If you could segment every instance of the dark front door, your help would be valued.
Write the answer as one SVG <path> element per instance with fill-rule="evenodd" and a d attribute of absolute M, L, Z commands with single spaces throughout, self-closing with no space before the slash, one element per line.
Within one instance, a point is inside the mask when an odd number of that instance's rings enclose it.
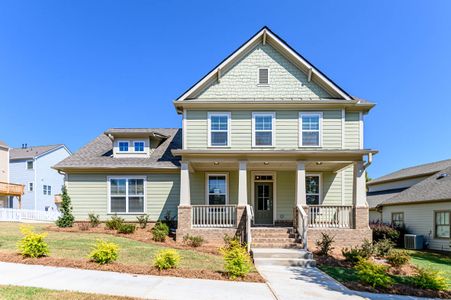
<path fill-rule="evenodd" d="M 273 224 L 273 182 L 255 182 L 254 201 L 255 209 L 254 207 L 255 215 L 255 225 L 266 225 Z"/>

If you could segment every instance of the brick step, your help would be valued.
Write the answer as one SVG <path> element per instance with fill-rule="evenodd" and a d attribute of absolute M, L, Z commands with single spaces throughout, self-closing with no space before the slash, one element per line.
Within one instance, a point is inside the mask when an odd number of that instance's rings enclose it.
<path fill-rule="evenodd" d="M 275 237 L 273 238 L 282 237 L 289 237 L 293 238 L 297 235 L 295 233 L 277 232 L 271 232 L 257 231 L 253 231 L 251 232 L 253 237 Z"/>
<path fill-rule="evenodd" d="M 294 238 L 284 237 L 253 237 L 252 239 L 252 243 L 294 243 L 296 242 Z"/>
<path fill-rule="evenodd" d="M 295 248 L 300 249 L 303 247 L 302 244 L 297 243 L 293 243 L 275 242 L 252 242 L 252 247 L 255 248 L 278 248 L 291 249 Z"/>
<path fill-rule="evenodd" d="M 252 227 L 251 229 L 252 233 L 257 232 L 281 232 L 290 233 L 294 231 L 295 230 L 291 227 Z"/>
<path fill-rule="evenodd" d="M 313 259 L 313 254 L 310 252 L 303 249 L 288 249 L 266 248 L 252 248 L 252 255 L 254 259 L 267 258 L 272 258 L 276 259 L 280 258 L 291 259 Z"/>
<path fill-rule="evenodd" d="M 316 261 L 312 259 L 301 259 L 281 258 L 258 258 L 253 260 L 256 265 L 270 265 L 289 266 L 310 267 L 315 267 L 316 265 Z"/>

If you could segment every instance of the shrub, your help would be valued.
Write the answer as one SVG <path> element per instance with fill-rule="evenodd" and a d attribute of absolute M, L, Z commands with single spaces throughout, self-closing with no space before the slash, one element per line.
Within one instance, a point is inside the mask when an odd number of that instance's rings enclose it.
<path fill-rule="evenodd" d="M 252 263 L 251 258 L 247 252 L 246 247 L 241 245 L 238 239 L 229 239 L 229 243 L 224 246 L 220 250 L 223 255 L 224 261 L 224 267 L 228 274 L 231 279 L 234 279 L 238 277 L 245 277 L 250 271 L 252 267 Z"/>
<path fill-rule="evenodd" d="M 99 215 L 95 215 L 94 213 L 90 213 L 89 216 L 88 214 L 89 220 L 91 227 L 97 227 L 100 223 L 100 219 Z"/>
<path fill-rule="evenodd" d="M 22 256 L 27 257 L 36 258 L 46 256 L 49 254 L 49 249 L 48 245 L 44 240 L 48 233 L 35 233 L 32 226 L 21 226 L 20 229 L 21 232 L 24 236 L 17 244 L 19 251 Z"/>
<path fill-rule="evenodd" d="M 95 245 L 92 251 L 89 255 L 89 258 L 93 261 L 102 265 L 102 264 L 106 264 L 115 261 L 118 257 L 119 247 L 117 244 L 104 241 L 100 240 L 98 240 Z"/>
<path fill-rule="evenodd" d="M 403 226 L 397 226 L 393 224 L 386 224 L 379 222 L 370 223 L 370 228 L 372 229 L 373 237 L 373 242 L 377 242 L 384 239 L 388 239 L 392 242 L 399 247 L 403 247 L 404 240 L 404 235 L 406 232 L 406 228 Z"/>
<path fill-rule="evenodd" d="M 166 224 L 159 221 L 155 225 L 152 229 L 151 231 L 152 233 L 152 239 L 155 241 L 160 242 L 164 242 L 166 237 L 169 233 L 169 228 Z"/>
<path fill-rule="evenodd" d="M 149 217 L 150 216 L 146 214 L 144 215 L 138 216 L 136 217 L 139 223 L 141 229 L 142 227 L 142 229 L 146 228 L 148 221 Z"/>
<path fill-rule="evenodd" d="M 66 186 L 62 186 L 62 199 L 60 211 L 61 212 L 61 216 L 57 219 L 56 224 L 59 227 L 72 227 L 74 222 L 74 217 L 72 213 L 72 209 L 71 202 L 69 195 L 68 195 Z"/>
<path fill-rule="evenodd" d="M 200 236 L 191 236 L 188 234 L 183 237 L 183 242 L 188 245 L 192 247 L 197 247 L 201 246 L 204 242 L 204 239 Z"/>
<path fill-rule="evenodd" d="M 392 266 L 397 267 L 404 265 L 409 262 L 410 258 L 410 256 L 407 251 L 403 250 L 396 250 L 392 249 L 388 254 L 386 258 L 387 260 Z"/>
<path fill-rule="evenodd" d="M 79 230 L 84 231 L 85 231 L 89 230 L 90 226 L 88 222 L 81 222 L 77 224 L 79 229 Z"/>
<path fill-rule="evenodd" d="M 172 216 L 171 217 L 171 212 L 168 210 L 165 215 L 163 223 L 164 223 L 171 229 L 175 229 L 176 227 L 176 215 Z M 169 235 L 169 232 L 168 233 Z"/>
<path fill-rule="evenodd" d="M 330 252 L 335 248 L 331 246 L 334 242 L 334 237 L 332 237 L 329 235 L 323 232 L 321 232 L 322 238 L 321 236 L 321 240 L 317 240 L 316 243 L 317 248 L 318 246 L 318 254 L 324 256 L 329 256 Z"/>
<path fill-rule="evenodd" d="M 436 270 L 420 268 L 418 271 L 418 274 L 412 277 L 412 283 L 419 288 L 435 290 L 447 290 L 448 286 L 445 277 L 442 276 L 442 272 L 436 271 Z"/>
<path fill-rule="evenodd" d="M 381 287 L 385 288 L 389 286 L 393 283 L 392 279 L 387 273 L 388 267 L 374 263 L 363 259 L 358 262 L 354 268 L 357 272 L 357 277 L 358 275 L 359 280 L 370 285 L 375 288 L 377 287 Z"/>
<path fill-rule="evenodd" d="M 106 221 L 106 227 L 111 230 L 118 230 L 125 221 L 123 218 L 116 216 L 112 216 L 111 219 Z"/>
<path fill-rule="evenodd" d="M 153 262 L 154 266 L 160 270 L 166 269 L 175 268 L 179 265 L 181 258 L 177 251 L 174 249 L 167 249 L 165 250 L 161 250 L 154 255 L 154 260 Z"/>
<path fill-rule="evenodd" d="M 345 258 L 345 260 L 352 263 L 352 264 L 356 264 L 359 260 L 363 259 L 361 251 L 358 247 L 354 247 L 356 248 L 350 247 L 352 248 L 343 248 L 342 250 L 342 254 Z"/>
<path fill-rule="evenodd" d="M 369 258 L 373 255 L 375 250 L 373 244 L 369 240 L 365 239 L 364 240 L 361 246 L 360 247 L 360 251 L 362 258 L 366 258 L 365 259 Z"/>
<path fill-rule="evenodd" d="M 134 232 L 136 229 L 136 225 L 132 224 L 121 224 L 117 231 L 119 233 L 125 234 L 129 234 L 134 233 Z"/>
<path fill-rule="evenodd" d="M 384 239 L 380 240 L 374 244 L 374 250 L 375 254 L 379 257 L 386 257 L 393 248 L 394 247 L 394 243 L 391 240 L 387 239 Z"/>

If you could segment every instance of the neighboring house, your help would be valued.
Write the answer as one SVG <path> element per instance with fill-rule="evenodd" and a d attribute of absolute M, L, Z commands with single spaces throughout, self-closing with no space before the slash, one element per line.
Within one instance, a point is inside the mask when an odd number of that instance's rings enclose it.
<path fill-rule="evenodd" d="M 4 142 L 0 140 L 0 208 L 6 208 L 8 205 L 8 199 L 16 196 L 19 202 L 24 192 L 24 186 L 19 184 L 15 184 L 10 182 L 9 162 L 9 153 L 10 149 L 8 145 Z"/>
<path fill-rule="evenodd" d="M 10 180 L 25 185 L 25 192 L 22 198 L 22 208 L 27 209 L 46 211 L 49 210 L 56 210 L 55 199 L 55 195 L 60 194 L 62 185 L 64 184 L 64 176 L 51 167 L 57 163 L 72 154 L 63 144 L 43 146 L 28 146 L 25 144 L 20 148 L 14 148 L 10 149 L 10 161 L 9 165 L 10 171 Z M 8 202 L 8 208 L 19 208 L 19 202 L 12 198 Z"/>
<path fill-rule="evenodd" d="M 109 129 L 79 151 L 54 167 L 67 174 L 67 186 L 77 220 L 86 220 L 90 211 L 99 214 L 104 221 L 115 213 L 131 221 L 136 220 L 137 215 L 148 213 L 153 221 L 163 218 L 168 211 L 178 218 L 177 237 L 187 234 L 202 235 L 210 242 L 222 240 L 224 234 L 238 234 L 250 240 L 249 222 L 253 212 L 252 227 L 293 226 L 304 243 L 307 234 L 310 245 L 324 232 L 333 233 L 338 247 L 360 244 L 364 238 L 372 239 L 368 223 L 368 208 L 366 200 L 365 169 L 376 151 L 363 148 L 363 118 L 375 104 L 352 97 L 272 32 L 266 26 L 174 102 L 177 113 L 182 116 L 182 129 Z M 262 240 L 259 245 L 264 246 L 266 241 L 273 245 L 290 246 L 274 240 Z"/>
<path fill-rule="evenodd" d="M 451 242 L 450 237 L 451 227 L 450 223 L 451 215 L 451 159 L 435 162 L 403 169 L 378 178 L 368 182 L 368 192 L 367 197 L 370 208 L 370 222 L 376 222 L 393 223 L 399 225 L 405 225 L 409 233 L 423 235 L 428 244 L 429 248 L 437 250 L 451 251 Z"/>

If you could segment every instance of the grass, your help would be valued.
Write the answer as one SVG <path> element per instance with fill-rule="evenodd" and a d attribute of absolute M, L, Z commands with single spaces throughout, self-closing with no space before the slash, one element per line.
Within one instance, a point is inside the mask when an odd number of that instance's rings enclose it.
<path fill-rule="evenodd" d="M 409 254 L 411 257 L 411 263 L 418 267 L 427 268 L 431 268 L 443 272 L 443 275 L 447 280 L 448 285 L 451 286 L 451 255 L 441 254 L 433 252 L 412 250 L 408 250 Z"/>
<path fill-rule="evenodd" d="M 154 254 L 161 249 L 168 249 L 168 247 L 151 244 L 106 234 L 85 233 L 57 232 L 48 231 L 48 235 L 45 240 L 48 242 L 50 250 L 50 257 L 77 259 L 86 258 L 91 250 L 93 245 L 97 239 L 100 239 L 119 244 L 120 249 L 118 262 L 131 265 L 151 265 Z M 223 271 L 223 261 L 221 256 L 214 255 L 191 250 L 177 250 L 182 257 L 180 268 L 199 270 L 204 269 L 215 271 Z M 20 223 L 1 223 L 0 238 L 0 252 L 17 252 L 17 242 L 23 237 L 19 230 Z M 40 224 L 34 224 L 35 230 L 42 233 L 48 225 Z"/>
<path fill-rule="evenodd" d="M 62 298 L 74 300 L 99 300 L 103 299 L 108 300 L 123 300 L 132 299 L 132 298 L 112 296 L 92 294 L 75 292 L 51 290 L 39 288 L 29 287 L 23 287 L 7 285 L 8 286 L 0 285 L 0 299 L 11 300 L 24 300 L 28 299 L 39 300 L 51 300 L 62 299 Z"/>

